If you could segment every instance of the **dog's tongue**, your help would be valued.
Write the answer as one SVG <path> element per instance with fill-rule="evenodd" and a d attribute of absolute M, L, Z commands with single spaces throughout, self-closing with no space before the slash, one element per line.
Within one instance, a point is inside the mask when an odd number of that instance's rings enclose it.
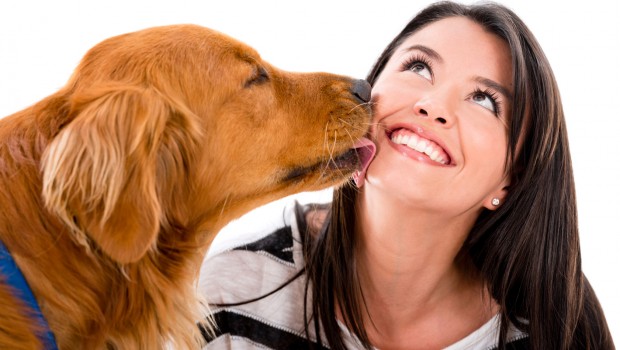
<path fill-rule="evenodd" d="M 360 162 L 360 169 L 353 174 L 353 178 L 358 188 L 360 188 L 364 185 L 366 171 L 376 152 L 376 146 L 370 139 L 366 138 L 361 138 L 353 147 L 357 152 Z"/>

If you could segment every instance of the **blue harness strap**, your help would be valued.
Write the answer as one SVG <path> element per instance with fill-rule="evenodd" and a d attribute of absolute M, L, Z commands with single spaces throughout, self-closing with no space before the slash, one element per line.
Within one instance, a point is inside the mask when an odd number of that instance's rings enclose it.
<path fill-rule="evenodd" d="M 6 282 L 14 289 L 16 297 L 20 299 L 32 310 L 31 315 L 34 319 L 42 328 L 45 331 L 38 335 L 45 349 L 58 350 L 54 336 L 49 327 L 27 282 L 5 245 L 0 240 L 0 274 L 4 275 Z"/>

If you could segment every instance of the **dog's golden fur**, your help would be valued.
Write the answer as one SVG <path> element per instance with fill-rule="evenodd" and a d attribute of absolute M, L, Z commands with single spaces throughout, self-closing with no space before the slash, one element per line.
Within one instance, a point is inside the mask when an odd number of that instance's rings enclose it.
<path fill-rule="evenodd" d="M 205 252 L 215 233 L 228 222 L 260 204 L 303 190 L 315 190 L 340 183 L 355 169 L 354 160 L 342 156 L 366 130 L 370 112 L 351 92 L 354 80 L 324 73 L 298 74 L 281 71 L 263 61 L 254 50 L 222 34 L 198 26 L 184 25 L 152 28 L 108 39 L 88 52 L 65 87 L 31 107 L 0 120 L 0 239 L 8 248 L 27 279 L 61 349 L 160 349 L 171 343 L 178 348 L 195 348 L 201 337 L 196 322 L 205 318 L 195 293 L 195 279 Z M 31 349 L 41 346 L 35 335 L 37 327 L 0 279 L 0 348 Z"/>

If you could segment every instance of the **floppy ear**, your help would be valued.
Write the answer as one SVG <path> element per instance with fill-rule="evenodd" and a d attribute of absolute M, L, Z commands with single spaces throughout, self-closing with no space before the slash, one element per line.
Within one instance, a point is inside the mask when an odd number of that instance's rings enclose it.
<path fill-rule="evenodd" d="M 156 90 L 119 85 L 97 88 L 75 97 L 72 104 L 72 112 L 76 116 L 49 144 L 42 158 L 43 184 L 43 197 L 47 208 L 59 215 L 62 220 L 73 229 L 77 241 L 86 244 L 86 236 L 95 241 L 105 254 L 120 263 L 129 263 L 137 261 L 150 249 L 154 247 L 162 218 L 162 210 L 157 191 L 156 174 L 158 151 L 172 108 Z"/>

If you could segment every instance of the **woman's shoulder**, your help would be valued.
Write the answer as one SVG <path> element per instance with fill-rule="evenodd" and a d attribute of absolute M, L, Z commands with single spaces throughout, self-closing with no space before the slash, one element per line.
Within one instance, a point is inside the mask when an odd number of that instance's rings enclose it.
<path fill-rule="evenodd" d="M 500 327 L 500 316 L 497 314 L 479 328 L 464 338 L 444 349 L 447 350 L 494 350 L 499 348 L 498 344 Z M 506 337 L 506 349 L 517 350 L 524 350 L 529 348 L 528 334 L 520 330 L 511 323 L 508 326 Z"/>
<path fill-rule="evenodd" d="M 206 298 L 211 307 L 212 316 L 218 326 L 215 336 L 207 337 L 209 349 L 254 348 L 259 344 L 272 348 L 287 347 L 291 344 L 302 344 L 304 340 L 304 327 L 303 316 L 305 283 L 303 246 L 302 242 L 305 229 L 306 207 L 295 203 L 291 203 L 268 215 L 263 213 L 251 213 L 250 224 L 236 223 L 234 229 L 227 228 L 225 239 L 215 243 L 215 249 L 203 263 L 199 285 L 201 294 Z"/>
<path fill-rule="evenodd" d="M 221 230 L 214 239 L 204 263 L 208 263 L 216 259 L 226 259 L 234 256 L 236 251 L 248 251 L 260 254 L 268 252 L 274 253 L 274 250 L 290 248 L 294 242 L 303 244 L 307 237 L 314 237 L 321 228 L 328 212 L 329 204 L 321 203 L 300 204 L 297 200 L 287 202 L 275 202 L 255 210 L 232 222 Z M 280 252 L 272 255 L 281 256 Z"/>
<path fill-rule="evenodd" d="M 282 282 L 289 275 L 303 266 L 299 233 L 296 215 L 298 205 L 294 202 L 275 208 L 261 208 L 228 225 L 216 236 L 202 265 L 200 277 L 200 286 L 201 292 L 210 297 L 220 294 L 233 288 L 246 290 L 256 296 L 255 284 L 265 284 L 266 280 L 274 281 L 266 285 Z M 229 301 L 215 300 L 209 302 L 227 302 Z"/>

